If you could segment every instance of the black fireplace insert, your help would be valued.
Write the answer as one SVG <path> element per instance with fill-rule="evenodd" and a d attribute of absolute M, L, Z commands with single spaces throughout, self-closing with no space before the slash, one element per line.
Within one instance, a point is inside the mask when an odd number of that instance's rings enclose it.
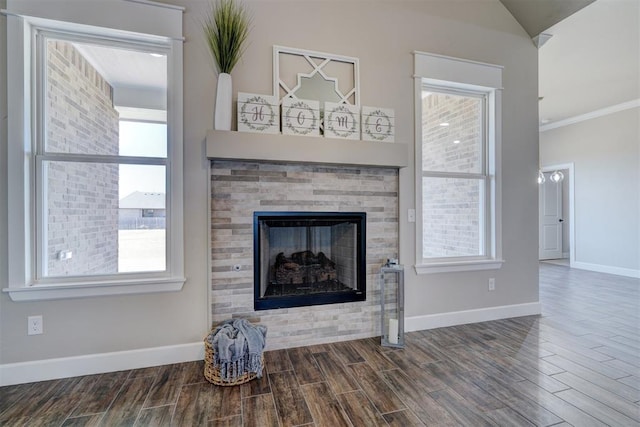
<path fill-rule="evenodd" d="M 360 212 L 254 212 L 254 309 L 259 310 L 360 301 L 366 300 L 366 213 Z"/>

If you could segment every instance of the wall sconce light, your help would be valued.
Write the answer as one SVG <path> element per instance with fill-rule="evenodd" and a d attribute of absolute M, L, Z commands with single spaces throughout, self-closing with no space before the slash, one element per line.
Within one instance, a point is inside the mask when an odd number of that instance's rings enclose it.
<path fill-rule="evenodd" d="M 555 171 L 550 175 L 549 179 L 553 182 L 556 183 L 562 182 L 564 178 L 564 174 L 560 171 Z M 539 185 L 544 184 L 544 183 L 546 179 L 544 174 L 541 169 L 538 171 L 537 182 Z"/>
<path fill-rule="evenodd" d="M 557 183 L 561 182 L 564 178 L 564 174 L 560 171 L 555 171 L 551 174 L 550 179 L 552 182 Z"/>

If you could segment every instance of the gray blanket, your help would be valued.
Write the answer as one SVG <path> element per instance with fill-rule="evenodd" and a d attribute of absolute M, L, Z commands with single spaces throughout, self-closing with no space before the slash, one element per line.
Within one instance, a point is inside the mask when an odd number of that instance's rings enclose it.
<path fill-rule="evenodd" d="M 214 350 L 214 363 L 219 368 L 221 378 L 225 381 L 233 381 L 247 373 L 255 373 L 257 377 L 261 379 L 263 370 L 262 355 L 265 344 L 267 329 L 264 325 L 254 325 L 244 319 L 231 319 L 225 321 L 220 325 L 208 336 Z"/>

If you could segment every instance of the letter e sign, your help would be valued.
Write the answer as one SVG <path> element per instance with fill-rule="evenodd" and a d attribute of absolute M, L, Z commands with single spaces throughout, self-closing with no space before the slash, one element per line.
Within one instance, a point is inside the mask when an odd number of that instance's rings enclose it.
<path fill-rule="evenodd" d="M 394 110 L 390 109 L 362 106 L 362 139 L 368 141 L 394 142 L 395 127 L 394 118 Z"/>

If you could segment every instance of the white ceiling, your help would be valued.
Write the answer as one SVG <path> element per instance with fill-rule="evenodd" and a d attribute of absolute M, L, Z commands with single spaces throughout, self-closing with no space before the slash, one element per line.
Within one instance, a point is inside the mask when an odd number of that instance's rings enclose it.
<path fill-rule="evenodd" d="M 93 44 L 74 43 L 75 47 L 108 82 L 116 90 L 130 88 L 151 91 L 166 91 L 167 85 L 167 55 L 162 55 L 122 48 L 102 46 Z"/>
<path fill-rule="evenodd" d="M 544 98 L 539 102 L 539 115 L 541 122 L 551 123 L 640 99 L 640 0 L 598 0 L 544 31 L 554 36 L 539 49 L 539 95 Z"/>

